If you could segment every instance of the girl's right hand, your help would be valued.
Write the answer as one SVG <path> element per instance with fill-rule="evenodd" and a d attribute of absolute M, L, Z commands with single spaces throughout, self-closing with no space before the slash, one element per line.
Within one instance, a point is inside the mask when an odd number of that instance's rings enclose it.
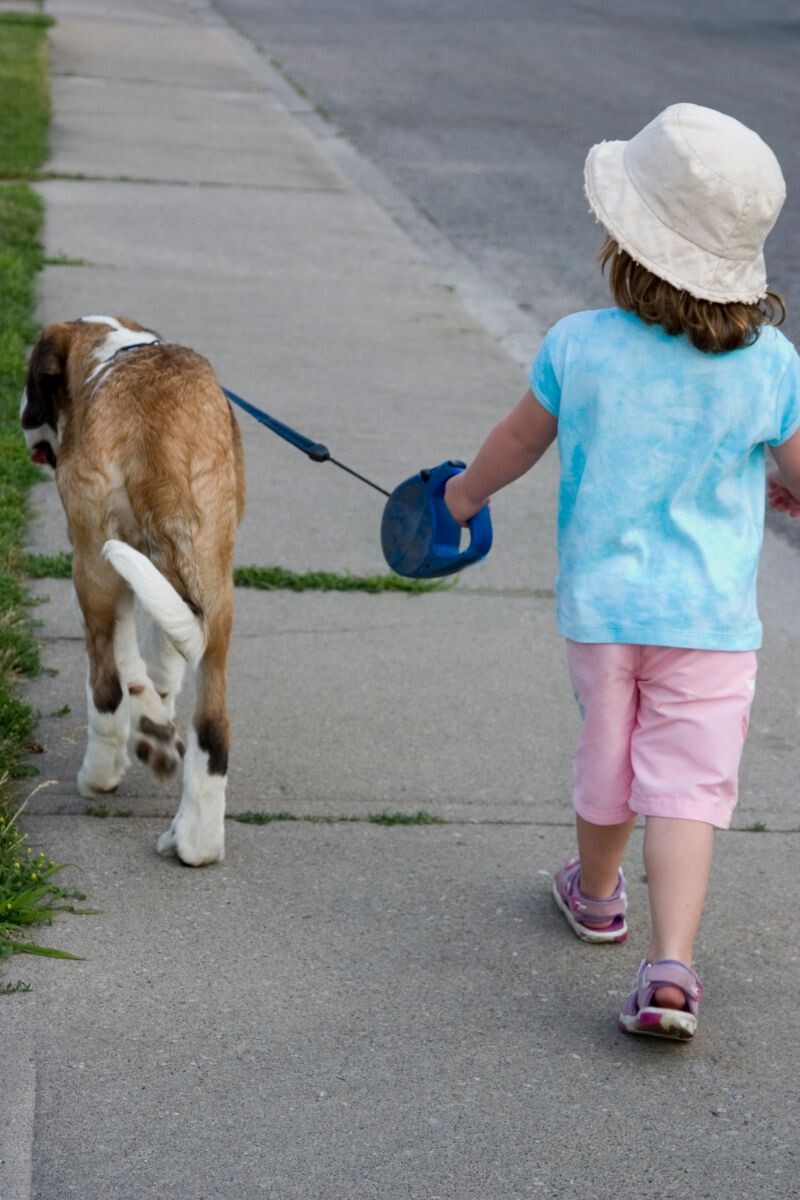
<path fill-rule="evenodd" d="M 777 510 L 785 513 L 791 517 L 800 517 L 800 501 L 788 490 L 777 472 L 769 472 L 767 479 L 767 493 L 770 506 Z"/>

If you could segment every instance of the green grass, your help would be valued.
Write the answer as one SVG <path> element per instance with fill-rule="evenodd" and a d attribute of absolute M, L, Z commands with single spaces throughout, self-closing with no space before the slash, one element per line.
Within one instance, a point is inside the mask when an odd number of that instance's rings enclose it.
<path fill-rule="evenodd" d="M 452 585 L 452 581 L 408 579 L 391 573 L 367 576 L 322 571 L 299 573 L 275 566 L 268 567 L 246 566 L 233 569 L 235 587 L 263 590 L 290 590 L 295 592 L 310 590 L 333 591 L 361 591 L 374 594 L 384 592 L 400 592 L 413 595 L 442 590 Z M 25 556 L 23 567 L 31 578 L 51 578 L 66 579 L 71 577 L 72 557 L 68 552 L 53 555 L 33 554 Z"/>
<path fill-rule="evenodd" d="M 53 879 L 65 865 L 48 860 L 42 851 L 36 854 L 16 824 L 20 812 L 11 814 L 9 807 L 0 807 L 0 965 L 13 954 L 22 953 L 75 960 L 76 956 L 64 951 L 30 942 L 24 933 L 30 925 L 49 923 L 61 912 L 84 913 L 94 910 L 78 909 L 70 901 L 87 899 L 84 894 L 74 889 L 61 888 Z M 30 990 L 22 980 L 11 984 L 0 984 L 0 994 Z"/>
<path fill-rule="evenodd" d="M 130 818 L 133 814 L 133 810 L 109 809 L 107 805 L 87 803 L 84 808 L 84 815 L 90 817 L 100 819 L 105 819 L 110 817 L 117 818 Z"/>
<path fill-rule="evenodd" d="M 415 813 L 389 812 L 368 814 L 364 817 L 309 814 L 297 815 L 282 811 L 274 812 L 248 811 L 226 814 L 226 819 L 246 824 L 265 825 L 280 821 L 303 821 L 311 823 L 356 823 L 362 821 L 383 825 L 426 825 L 447 823 L 445 818 L 438 817 L 421 810 Z"/>
<path fill-rule="evenodd" d="M 38 554 L 27 554 L 22 561 L 22 566 L 28 576 L 34 579 L 50 578 L 61 579 L 70 579 L 72 572 L 72 555 L 68 552 L 62 552 L 54 555 Z"/>
<path fill-rule="evenodd" d="M 37 335 L 32 321 L 35 279 L 41 260 L 40 238 L 42 214 L 39 198 L 23 185 L 13 184 L 0 188 L 0 397 L 0 777 L 19 778 L 25 773 L 22 755 L 33 734 L 33 717 L 29 708 L 17 697 L 16 684 L 21 676 L 34 676 L 41 668 L 30 619 L 30 605 L 21 582 L 20 561 L 27 520 L 27 490 L 40 474 L 30 463 L 19 427 L 19 399 L 24 385 L 26 347 Z M 0 23 L 0 46 L 3 41 L 3 27 Z"/>
<path fill-rule="evenodd" d="M 25 379 L 27 348 L 38 336 L 34 321 L 36 276 L 43 263 L 41 236 L 43 216 L 41 199 L 21 182 L 0 185 L 0 965 L 16 952 L 71 959 L 74 955 L 30 942 L 26 930 L 65 911 L 78 911 L 70 901 L 86 899 L 81 893 L 61 887 L 55 880 L 63 865 L 34 852 L 16 824 L 21 810 L 12 811 L 8 784 L 31 773 L 24 754 L 34 743 L 34 715 L 17 693 L 21 679 L 39 674 L 41 667 L 30 615 L 31 604 L 23 588 L 22 556 L 27 520 L 27 491 L 41 474 L 31 465 L 19 426 L 19 402 Z M 51 19 L 40 15 L 0 13 L 0 180 L 33 176 L 46 153 L 49 106 L 45 33 Z M 7 994 L 30 990 L 24 980 L 0 985 L 0 992 Z"/>
<path fill-rule="evenodd" d="M 47 256 L 44 260 L 44 265 L 49 266 L 77 266 L 81 267 L 90 265 L 86 259 L 71 257 L 65 254 L 59 254 L 54 256 Z"/>
<path fill-rule="evenodd" d="M 323 571 L 299 573 L 276 567 L 245 566 L 234 569 L 234 583 L 236 587 L 269 590 L 282 589 L 296 591 L 316 590 L 327 591 L 361 591 L 370 593 L 391 592 L 401 592 L 414 595 L 441 590 L 449 585 L 439 580 L 419 580 L 405 578 L 392 573 L 367 576 L 354 575 L 347 572 L 338 573 Z"/>
<path fill-rule="evenodd" d="M 34 176 L 46 155 L 50 107 L 45 30 L 53 20 L 44 14 L 0 13 L 0 178 L 28 178 Z"/>

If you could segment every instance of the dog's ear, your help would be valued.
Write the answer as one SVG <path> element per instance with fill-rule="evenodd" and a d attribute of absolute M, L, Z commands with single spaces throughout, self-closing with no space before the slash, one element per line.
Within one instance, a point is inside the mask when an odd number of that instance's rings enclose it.
<path fill-rule="evenodd" d="M 54 323 L 44 329 L 31 355 L 30 368 L 35 370 L 39 375 L 56 376 L 64 373 L 73 335 L 72 325 L 65 323 Z"/>
<path fill-rule="evenodd" d="M 44 330 L 31 355 L 20 411 L 21 424 L 32 462 L 56 468 L 58 455 L 58 411 L 66 405 L 68 398 L 66 375 L 72 331 L 68 324 L 53 324 Z"/>
<path fill-rule="evenodd" d="M 73 332 L 68 324 L 60 323 L 48 326 L 43 332 L 34 348 L 29 363 L 21 415 L 23 429 L 32 430 L 46 425 L 56 431 L 59 403 L 66 398 L 66 367 Z"/>

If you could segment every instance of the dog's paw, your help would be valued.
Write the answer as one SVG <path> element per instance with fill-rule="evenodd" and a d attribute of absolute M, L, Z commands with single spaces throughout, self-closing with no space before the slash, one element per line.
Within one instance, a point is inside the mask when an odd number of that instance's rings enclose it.
<path fill-rule="evenodd" d="M 135 751 L 138 758 L 150 767 L 160 777 L 171 776 L 177 769 L 185 753 L 185 747 L 171 721 L 157 722 L 144 714 L 138 722 L 135 734 Z"/>
<path fill-rule="evenodd" d="M 82 768 L 77 777 L 77 788 L 80 795 L 88 799 L 98 798 L 114 794 L 118 790 L 120 779 L 113 783 L 110 779 L 93 780 L 85 775 Z"/>
<path fill-rule="evenodd" d="M 156 849 L 159 854 L 166 856 L 175 856 L 187 866 L 201 866 L 220 861 L 224 858 L 224 825 L 220 827 L 210 822 L 192 822 L 183 818 L 178 813 L 167 831 L 160 836 L 156 844 Z"/>
<path fill-rule="evenodd" d="M 80 795 L 86 798 L 102 797 L 116 792 L 130 762 L 123 747 L 117 749 L 113 755 L 100 756 L 87 754 L 77 776 L 77 787 Z"/>

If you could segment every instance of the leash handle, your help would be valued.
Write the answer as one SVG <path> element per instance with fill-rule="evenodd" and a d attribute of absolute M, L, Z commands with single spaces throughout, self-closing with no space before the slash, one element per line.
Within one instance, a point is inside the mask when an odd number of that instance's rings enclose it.
<path fill-rule="evenodd" d="M 222 390 L 226 397 L 245 411 L 257 421 L 304 453 L 314 462 L 324 462 L 330 460 L 330 452 L 326 446 L 316 442 L 254 406 L 224 386 Z"/>

